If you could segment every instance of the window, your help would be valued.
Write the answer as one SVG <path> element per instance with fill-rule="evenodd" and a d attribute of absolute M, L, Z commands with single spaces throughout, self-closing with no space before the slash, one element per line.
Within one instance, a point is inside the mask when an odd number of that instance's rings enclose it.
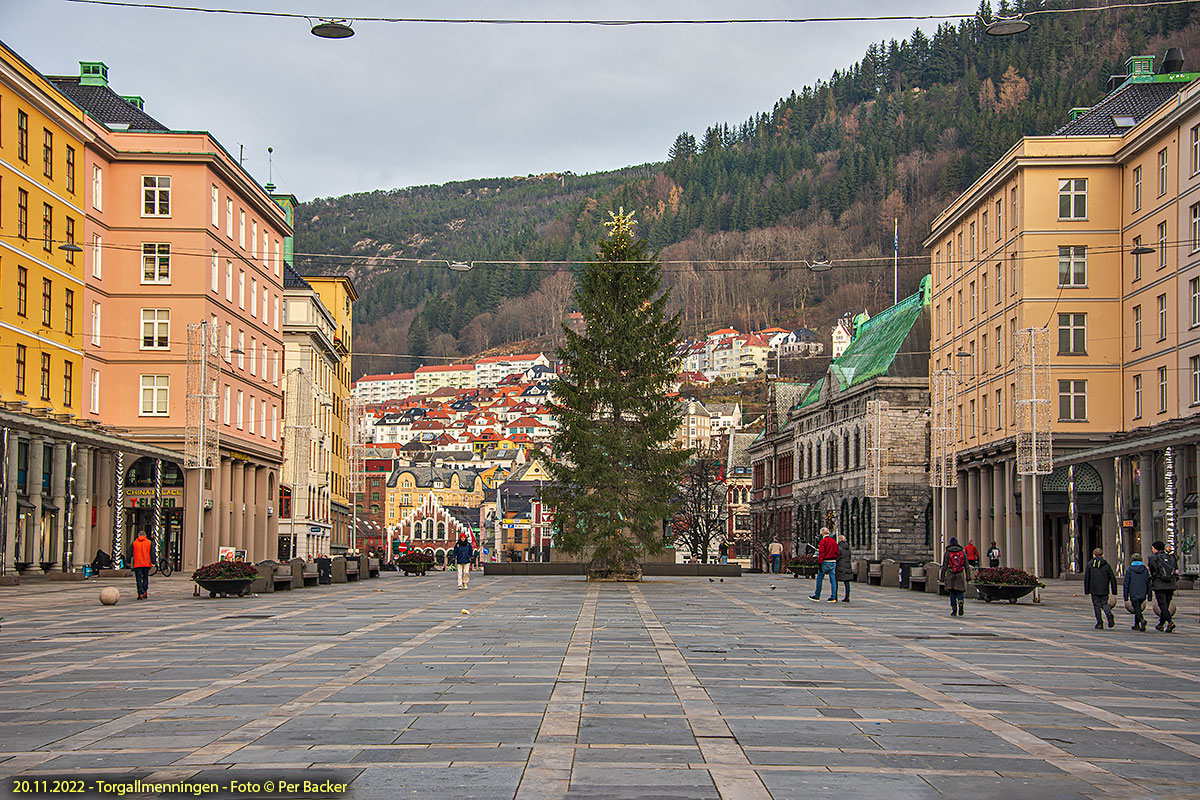
<path fill-rule="evenodd" d="M 981 435 L 986 433 L 988 429 L 988 397 L 987 393 L 983 393 L 981 397 L 981 408 L 980 413 Z"/>
<path fill-rule="evenodd" d="M 140 416 L 167 416 L 169 412 L 169 375 L 140 375 L 141 403 Z"/>
<path fill-rule="evenodd" d="M 47 353 L 42 353 L 40 361 L 41 362 L 40 379 L 40 399 L 49 403 L 50 397 L 50 384 L 51 356 Z"/>
<path fill-rule="evenodd" d="M 170 283 L 170 243 L 142 243 L 142 263 L 143 269 L 142 284 L 161 283 Z"/>
<path fill-rule="evenodd" d="M 995 277 L 995 295 L 996 303 L 999 304 L 1002 302 L 1002 262 L 996 262 L 994 271 Z"/>
<path fill-rule="evenodd" d="M 963 292 L 960 288 L 956 293 L 957 301 L 957 315 L 960 327 L 961 327 L 963 320 Z"/>
<path fill-rule="evenodd" d="M 238 365 L 239 369 L 245 369 L 245 336 L 244 331 L 239 330 L 238 335 L 238 341 L 237 350 L 239 351 L 238 358 Z"/>
<path fill-rule="evenodd" d="M 225 426 L 229 426 L 231 421 L 231 385 L 225 384 L 224 397 L 222 406 L 223 410 L 223 423 Z"/>
<path fill-rule="evenodd" d="M 1061 246 L 1058 248 L 1059 254 L 1059 274 L 1058 287 L 1085 287 L 1087 283 L 1087 246 Z"/>
<path fill-rule="evenodd" d="M 1003 238 L 1003 226 L 1002 213 L 1003 203 L 1002 199 L 997 199 L 995 202 L 995 215 L 996 237 L 997 244 L 999 244 Z"/>
<path fill-rule="evenodd" d="M 982 221 L 981 225 L 982 229 L 982 247 L 986 250 L 988 246 L 989 233 L 988 218 L 988 212 L 983 210 L 981 217 Z"/>
<path fill-rule="evenodd" d="M 988 353 L 988 335 L 984 333 L 981 338 L 981 343 L 980 350 L 982 357 L 980 365 L 986 368 Z"/>
<path fill-rule="evenodd" d="M 1167 223 L 1164 221 L 1157 226 L 1158 248 L 1159 263 L 1158 268 L 1160 269 L 1165 267 L 1167 262 Z"/>
<path fill-rule="evenodd" d="M 1009 221 L 1010 229 L 1015 229 L 1018 222 L 1018 186 L 1013 186 L 1010 191 L 1010 202 Z"/>
<path fill-rule="evenodd" d="M 1142 388 L 1142 376 L 1136 373 L 1133 377 L 1133 417 L 1136 419 L 1141 417 L 1143 413 Z"/>
<path fill-rule="evenodd" d="M 232 330 L 231 323 L 226 322 L 225 327 L 224 358 L 227 363 L 231 363 L 232 353 Z"/>
<path fill-rule="evenodd" d="M 1142 345 L 1142 309 L 1140 305 L 1136 305 L 1132 307 L 1133 323 L 1133 337 L 1134 341 L 1133 348 L 1135 350 L 1140 349 Z"/>
<path fill-rule="evenodd" d="M 1133 265 L 1134 271 L 1133 280 L 1137 280 L 1141 278 L 1142 270 L 1142 254 L 1135 254 L 1133 257 Z M 1140 235 L 1132 239 L 1134 249 L 1140 248 L 1142 245 L 1142 239 Z"/>
<path fill-rule="evenodd" d="M 977 257 L 976 224 L 973 220 L 970 224 L 970 249 L 972 261 Z"/>
<path fill-rule="evenodd" d="M 258 300 L 258 295 L 257 278 L 251 278 L 250 303 L 250 311 L 252 318 L 257 318 Z"/>
<path fill-rule="evenodd" d="M 1018 254 L 1014 252 L 1015 253 L 1010 254 L 1010 268 L 1009 272 L 1010 276 L 1010 294 L 1014 294 L 1017 292 L 1018 282 Z"/>
<path fill-rule="evenodd" d="M 227 237 L 231 240 L 233 239 L 233 207 L 234 207 L 232 198 L 226 198 L 225 228 Z"/>
<path fill-rule="evenodd" d="M 23 239 L 28 239 L 28 191 L 18 188 L 17 192 L 18 202 L 17 232 L 19 237 Z"/>
<path fill-rule="evenodd" d="M 74 148 L 68 145 L 65 149 L 65 184 L 66 188 L 69 193 L 75 193 L 75 152 Z"/>
<path fill-rule="evenodd" d="M 239 430 L 243 429 L 244 423 L 244 397 L 243 392 L 240 388 L 237 393 L 236 418 L 236 426 Z"/>
<path fill-rule="evenodd" d="M 995 328 L 995 367 L 1000 369 L 1002 362 L 1002 327 L 998 325 Z M 998 405 L 996 409 L 1000 409 Z"/>
<path fill-rule="evenodd" d="M 995 428 L 998 432 L 1002 427 L 1002 403 L 1001 390 L 996 388 L 995 393 Z"/>
<path fill-rule="evenodd" d="M 1158 337 L 1158 341 L 1166 340 L 1168 327 L 1167 316 L 1167 303 L 1165 294 L 1161 294 L 1156 298 L 1159 324 Z"/>
<path fill-rule="evenodd" d="M 257 350 L 258 350 L 256 337 L 252 336 L 250 341 L 249 358 L 249 371 L 251 375 L 256 375 Z"/>
<path fill-rule="evenodd" d="M 982 307 L 985 314 L 987 313 L 988 297 L 988 274 L 985 270 L 982 275 L 981 284 L 982 297 L 981 302 Z"/>
<path fill-rule="evenodd" d="M 970 415 L 969 424 L 969 437 L 974 438 L 977 432 L 976 402 L 974 398 L 969 401 L 969 411 Z"/>
<path fill-rule="evenodd" d="M 28 163 L 28 116 L 26 112 L 19 110 L 17 112 L 17 154 L 19 159 L 24 162 Z"/>
<path fill-rule="evenodd" d="M 1167 367 L 1159 367 L 1157 371 L 1158 372 L 1159 392 L 1159 413 L 1166 413 L 1168 409 L 1168 392 L 1167 371 Z"/>
<path fill-rule="evenodd" d="M 274 274 L 278 277 L 280 274 L 280 265 L 281 257 L 280 244 L 277 240 L 274 245 Z"/>
<path fill-rule="evenodd" d="M 1191 174 L 1194 175 L 1200 172 L 1200 125 L 1191 127 L 1190 134 Z"/>
<path fill-rule="evenodd" d="M 952 241 L 948 241 L 946 246 L 947 248 L 947 271 L 946 275 L 948 279 L 952 278 L 954 271 L 954 246 Z"/>
<path fill-rule="evenodd" d="M 91 342 L 94 347 L 100 347 L 101 331 L 101 304 L 97 301 L 93 301 L 91 308 Z"/>
<path fill-rule="evenodd" d="M 250 249 L 252 258 L 257 259 L 258 224 L 257 220 L 253 220 L 251 224 Z"/>
<path fill-rule="evenodd" d="M 92 249 L 92 274 L 94 278 L 101 279 L 102 271 L 102 242 L 101 237 L 97 234 L 93 234 Z"/>
<path fill-rule="evenodd" d="M 246 217 L 244 209 L 239 209 L 239 218 L 238 235 L 239 247 L 244 250 L 246 245 Z"/>
<path fill-rule="evenodd" d="M 1166 194 L 1168 186 L 1167 157 L 1167 149 L 1163 148 L 1157 153 L 1158 175 L 1158 194 L 1160 197 Z"/>
<path fill-rule="evenodd" d="M 65 239 L 67 243 L 75 244 L 75 220 L 71 217 L 65 217 L 64 223 L 65 229 Z M 75 253 L 72 251 L 65 251 L 65 259 L 68 264 L 75 264 Z"/>
<path fill-rule="evenodd" d="M 100 410 L 100 371 L 93 369 L 90 376 L 90 400 L 89 411 L 94 414 L 98 414 Z"/>
<path fill-rule="evenodd" d="M 43 128 L 43 173 L 45 177 L 53 179 L 53 134 L 50 130 Z"/>
<path fill-rule="evenodd" d="M 73 362 L 67 360 L 64 361 L 63 384 L 63 402 L 65 407 L 71 407 L 73 404 Z"/>
<path fill-rule="evenodd" d="M 16 344 L 16 386 L 15 390 L 17 394 L 24 394 L 26 390 L 25 386 L 26 364 L 26 346 L 22 344 Z"/>
<path fill-rule="evenodd" d="M 52 328 L 52 281 L 49 279 L 43 279 L 42 304 L 42 325 L 46 328 Z"/>
<path fill-rule="evenodd" d="M 72 289 L 64 289 L 64 333 L 69 336 L 73 335 L 74 296 L 75 294 Z"/>
<path fill-rule="evenodd" d="M 1133 211 L 1137 211 L 1141 209 L 1142 203 L 1142 169 L 1140 165 L 1133 169 Z"/>
<path fill-rule="evenodd" d="M 228 302 L 232 302 L 233 284 L 233 265 L 231 260 L 226 260 L 225 297 Z"/>
<path fill-rule="evenodd" d="M 246 299 L 246 278 L 244 270 L 239 270 L 238 291 L 238 298 L 239 308 L 245 309 L 246 305 L 245 301 Z"/>
<path fill-rule="evenodd" d="M 1200 404 L 1200 355 L 1190 357 L 1189 362 L 1191 377 L 1191 404 L 1194 405 Z"/>
<path fill-rule="evenodd" d="M 1086 390 L 1087 380 L 1058 380 L 1059 404 L 1059 421 L 1086 421 Z"/>
<path fill-rule="evenodd" d="M 252 435 L 255 433 L 255 420 L 257 408 L 256 398 L 251 394 L 248 399 L 248 405 L 247 432 Z"/>
<path fill-rule="evenodd" d="M 1200 249 L 1200 203 L 1195 203 L 1190 208 L 1191 230 L 1191 252 L 1195 252 Z"/>
<path fill-rule="evenodd" d="M 102 193 L 103 182 L 101 167 L 97 165 L 93 165 L 92 176 L 92 206 L 97 210 L 103 210 Z"/>
<path fill-rule="evenodd" d="M 219 293 L 220 276 L 219 273 L 219 258 L 217 250 L 212 250 L 211 255 L 210 282 L 210 289 L 215 293 Z"/>
<path fill-rule="evenodd" d="M 969 287 L 970 319 L 975 319 L 977 312 L 977 305 L 976 282 L 972 280 L 969 284 Z"/>
<path fill-rule="evenodd" d="M 1087 179 L 1059 179 L 1059 219 L 1087 219 Z"/>
<path fill-rule="evenodd" d="M 1086 355 L 1086 314 L 1078 313 L 1058 313 L 1058 355 Z"/>
<path fill-rule="evenodd" d="M 141 313 L 142 335 L 141 349 L 169 349 L 170 309 L 164 309 L 142 308 Z"/>
<path fill-rule="evenodd" d="M 53 252 L 53 210 L 50 204 L 44 202 L 43 207 L 43 248 L 45 252 Z"/>
<path fill-rule="evenodd" d="M 219 201 L 219 190 L 217 185 L 213 184 L 211 187 L 211 224 L 215 227 L 219 229 L 220 224 Z"/>
<path fill-rule="evenodd" d="M 270 314 L 270 294 L 268 289 L 264 286 L 262 293 L 262 309 L 264 326 L 266 325 Z"/>
<path fill-rule="evenodd" d="M 170 176 L 143 176 L 142 182 L 143 192 L 143 207 L 142 216 L 170 216 L 171 210 L 170 204 L 171 180 Z"/>
<path fill-rule="evenodd" d="M 1190 299 L 1190 326 L 1195 326 L 1200 325 L 1200 277 L 1190 279 L 1188 284 Z"/>

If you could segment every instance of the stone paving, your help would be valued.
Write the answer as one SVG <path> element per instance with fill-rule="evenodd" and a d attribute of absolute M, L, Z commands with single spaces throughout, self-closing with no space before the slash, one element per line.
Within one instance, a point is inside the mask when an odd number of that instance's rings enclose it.
<path fill-rule="evenodd" d="M 0 590 L 0 796 L 15 796 L 13 778 L 104 781 L 211 781 L 223 787 L 208 797 L 336 797 L 311 791 L 255 792 L 228 782 L 325 781 L 348 783 L 351 798 L 797 798 L 842 796 L 1007 798 L 1194 797 L 1200 774 L 1200 641 L 1195 592 L 1182 593 L 1177 633 L 1134 633 L 1123 611 L 1114 630 L 1094 631 L 1089 601 L 1064 584 L 1049 588 L 1044 606 L 968 603 L 965 618 L 950 618 L 947 600 L 919 593 L 855 585 L 852 603 L 812 603 L 812 582 L 782 577 L 655 579 L 636 585 L 587 583 L 574 578 L 474 577 L 468 591 L 457 591 L 449 572 L 234 599 L 193 598 L 187 579 L 152 580 L 150 600 L 134 602 L 132 580 L 115 608 L 97 604 L 97 584 L 48 584 Z"/>

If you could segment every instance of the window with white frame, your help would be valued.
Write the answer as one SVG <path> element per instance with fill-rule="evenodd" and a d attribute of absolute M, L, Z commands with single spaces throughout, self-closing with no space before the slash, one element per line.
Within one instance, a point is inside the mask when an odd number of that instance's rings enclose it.
<path fill-rule="evenodd" d="M 1080 313 L 1058 313 L 1058 355 L 1086 355 L 1086 314 Z"/>
<path fill-rule="evenodd" d="M 1160 269 L 1165 267 L 1167 262 L 1167 224 L 1165 221 L 1158 224 L 1157 229 L 1159 262 L 1158 266 Z"/>
<path fill-rule="evenodd" d="M 91 342 L 94 347 L 99 347 L 101 344 L 101 303 L 93 300 L 91 310 Z"/>
<path fill-rule="evenodd" d="M 251 394 L 248 398 L 248 405 L 247 432 L 252 435 L 255 433 L 255 427 L 257 408 L 256 398 Z"/>
<path fill-rule="evenodd" d="M 140 416 L 167 416 L 169 412 L 169 375 L 140 375 L 141 400 L 140 407 Z"/>
<path fill-rule="evenodd" d="M 280 274 L 281 256 L 281 248 L 280 243 L 277 239 L 274 244 L 274 274 L 278 277 Z"/>
<path fill-rule="evenodd" d="M 269 236 L 266 230 L 264 229 L 262 240 L 262 259 L 264 268 L 268 267 L 270 262 L 269 251 Z"/>
<path fill-rule="evenodd" d="M 251 229 L 250 246 L 252 258 L 257 259 L 258 224 L 256 219 L 251 221 Z"/>
<path fill-rule="evenodd" d="M 142 332 L 141 349 L 146 350 L 150 349 L 165 350 L 169 348 L 170 310 L 166 309 L 142 308 L 141 313 L 141 322 Z"/>
<path fill-rule="evenodd" d="M 1142 168 L 1140 165 L 1133 168 L 1132 179 L 1132 191 L 1133 211 L 1137 211 L 1141 209 L 1142 203 Z"/>
<path fill-rule="evenodd" d="M 234 205 L 232 198 L 227 197 L 225 207 L 225 228 L 226 236 L 232 241 L 233 237 Z"/>
<path fill-rule="evenodd" d="M 276 405 L 272 404 L 271 409 L 271 437 L 272 441 L 278 441 L 278 427 L 277 429 L 278 421 L 278 411 Z"/>
<path fill-rule="evenodd" d="M 1200 124 L 1190 129 L 1191 174 L 1196 175 L 1200 170 Z"/>
<path fill-rule="evenodd" d="M 1157 371 L 1159 384 L 1159 413 L 1166 413 L 1168 409 L 1169 393 L 1167 371 L 1167 367 L 1159 367 Z"/>
<path fill-rule="evenodd" d="M 273 317 L 273 327 L 277 332 L 280 328 L 280 297 L 275 295 L 273 306 L 274 306 Z"/>
<path fill-rule="evenodd" d="M 1200 325 L 1200 277 L 1193 277 L 1188 283 L 1190 303 L 1190 314 L 1189 323 L 1192 327 Z"/>
<path fill-rule="evenodd" d="M 102 237 L 98 234 L 93 234 L 92 241 L 92 277 L 99 279 L 102 277 Z"/>
<path fill-rule="evenodd" d="M 249 359 L 249 371 L 251 375 L 256 375 L 257 349 L 257 339 L 253 335 L 250 340 Z"/>
<path fill-rule="evenodd" d="M 244 426 L 244 397 L 243 392 L 240 388 L 237 392 L 236 419 L 236 426 L 240 431 Z"/>
<path fill-rule="evenodd" d="M 170 265 L 171 245 L 167 243 L 142 243 L 142 284 L 170 283 Z"/>
<path fill-rule="evenodd" d="M 1200 250 L 1200 203 L 1191 204 L 1190 211 L 1191 252 L 1195 253 L 1196 251 Z"/>
<path fill-rule="evenodd" d="M 1072 219 L 1087 219 L 1087 179 L 1075 178 L 1077 179 L 1059 179 L 1059 219 L 1067 220 Z"/>
<path fill-rule="evenodd" d="M 238 335 L 238 341 L 237 350 L 239 351 L 238 358 L 238 369 L 245 369 L 246 352 L 245 354 L 245 335 L 243 330 L 239 330 Z"/>
<path fill-rule="evenodd" d="M 1142 309 L 1140 304 L 1132 307 L 1133 339 L 1133 349 L 1136 350 L 1140 349 L 1142 345 Z"/>
<path fill-rule="evenodd" d="M 223 424 L 228 427 L 231 423 L 231 386 L 227 383 L 224 388 L 224 394 L 222 406 L 223 412 Z"/>
<path fill-rule="evenodd" d="M 212 226 L 219 229 L 220 225 L 219 187 L 214 183 L 211 187 L 211 222 Z"/>
<path fill-rule="evenodd" d="M 995 428 L 998 432 L 1002 427 L 1002 393 L 1000 389 L 995 389 L 995 407 L 996 411 L 995 416 Z"/>
<path fill-rule="evenodd" d="M 1200 355 L 1195 356 L 1191 356 L 1189 360 L 1191 379 L 1191 404 L 1194 405 L 1200 404 Z"/>
<path fill-rule="evenodd" d="M 1167 338 L 1168 326 L 1167 303 L 1166 294 L 1159 294 L 1156 299 L 1157 305 L 1159 326 L 1158 335 L 1158 340 L 1162 341 Z"/>
<path fill-rule="evenodd" d="M 238 237 L 239 246 L 243 251 L 246 246 L 246 215 L 244 209 L 239 209 L 239 214 Z"/>
<path fill-rule="evenodd" d="M 92 368 L 90 376 L 90 383 L 89 385 L 90 393 L 89 412 L 95 414 L 100 413 L 100 371 Z"/>
<path fill-rule="evenodd" d="M 1137 280 L 1141 278 L 1142 270 L 1142 255 L 1136 252 L 1133 256 L 1133 280 Z M 1142 247 L 1142 240 L 1141 235 L 1133 238 L 1132 242 L 1134 251 Z"/>
<path fill-rule="evenodd" d="M 269 302 L 270 298 L 268 287 L 264 286 L 262 290 L 262 319 L 264 327 L 269 324 L 270 306 Z"/>
<path fill-rule="evenodd" d="M 257 279 L 252 277 L 251 279 L 250 300 L 250 312 L 252 318 L 257 318 L 258 304 L 258 292 Z"/>
<path fill-rule="evenodd" d="M 1058 380 L 1059 408 L 1059 421 L 1086 421 L 1087 415 L 1086 380 Z"/>
<path fill-rule="evenodd" d="M 1058 287 L 1085 287 L 1087 283 L 1087 247 L 1080 245 L 1058 247 L 1059 274 Z"/>
<path fill-rule="evenodd" d="M 226 260 L 225 281 L 225 297 L 227 302 L 232 302 L 233 296 L 233 264 L 231 260 Z"/>
<path fill-rule="evenodd" d="M 977 306 L 976 281 L 970 281 L 969 286 L 969 298 L 970 318 L 975 319 L 977 312 Z"/>
<path fill-rule="evenodd" d="M 995 274 L 995 300 L 996 304 L 1000 304 L 1002 301 L 1002 274 L 1003 276 L 1002 262 L 997 261 L 995 265 L 994 276 Z"/>
<path fill-rule="evenodd" d="M 219 294 L 220 285 L 220 276 L 219 255 L 216 250 L 211 250 L 211 268 L 210 285 L 211 291 Z"/>
<path fill-rule="evenodd" d="M 1015 252 L 1010 254 L 1009 280 L 1010 286 L 1010 294 L 1016 294 L 1018 285 L 1018 254 Z"/>
<path fill-rule="evenodd" d="M 1168 152 L 1166 148 L 1162 148 L 1157 154 L 1158 172 L 1158 194 L 1160 197 L 1166 194 L 1168 187 Z"/>
<path fill-rule="evenodd" d="M 245 309 L 246 305 L 246 278 L 245 271 L 239 269 L 238 280 L 238 298 L 239 308 Z"/>
<path fill-rule="evenodd" d="M 1018 187 L 1014 185 L 1010 191 L 1009 225 L 1011 229 L 1016 229 L 1018 222 Z"/>
<path fill-rule="evenodd" d="M 982 212 L 981 219 L 982 248 L 986 251 L 989 239 L 989 224 L 988 213 L 986 210 Z"/>
<path fill-rule="evenodd" d="M 1002 326 L 998 325 L 995 328 L 995 368 L 1001 368 L 1002 364 Z"/>
<path fill-rule="evenodd" d="M 232 353 L 232 327 L 230 322 L 226 322 L 225 325 L 224 348 L 224 358 L 227 363 L 231 363 Z"/>
<path fill-rule="evenodd" d="M 142 217 L 166 217 L 171 215 L 171 178 L 167 176 L 143 176 L 142 180 L 143 198 L 143 204 Z"/>
<path fill-rule="evenodd" d="M 92 176 L 92 205 L 96 210 L 103 211 L 103 173 L 100 165 L 93 165 Z"/>
<path fill-rule="evenodd" d="M 1133 417 L 1136 419 L 1142 417 L 1143 411 L 1142 374 L 1135 374 L 1133 377 Z"/>

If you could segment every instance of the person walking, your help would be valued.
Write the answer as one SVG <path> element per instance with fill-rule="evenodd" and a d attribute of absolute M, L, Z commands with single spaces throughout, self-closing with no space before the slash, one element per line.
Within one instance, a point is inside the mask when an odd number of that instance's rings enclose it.
<path fill-rule="evenodd" d="M 820 601 L 821 590 L 824 579 L 828 575 L 830 583 L 831 595 L 826 602 L 837 602 L 836 570 L 839 553 L 838 545 L 829 529 L 824 527 L 820 530 L 822 535 L 818 547 L 819 570 L 814 594 L 809 597 L 814 601 Z"/>
<path fill-rule="evenodd" d="M 1160 540 L 1152 543 L 1153 552 L 1148 567 L 1152 580 L 1152 586 L 1154 597 L 1159 609 L 1159 623 L 1155 626 L 1157 630 L 1169 633 L 1174 631 L 1176 627 L 1170 610 L 1177 579 L 1177 566 L 1174 556 L 1167 551 L 1164 543 Z"/>
<path fill-rule="evenodd" d="M 848 544 L 847 537 L 843 534 L 839 534 L 836 539 L 838 554 L 836 561 L 835 577 L 837 582 L 842 582 L 844 591 L 843 592 L 842 602 L 850 602 L 850 582 L 854 577 L 854 573 L 851 549 Z"/>
<path fill-rule="evenodd" d="M 976 569 L 979 567 L 979 552 L 973 541 L 969 541 L 963 550 L 968 564 L 971 568 Z"/>
<path fill-rule="evenodd" d="M 1085 567 L 1083 578 L 1084 588 L 1091 597 L 1096 621 L 1095 629 L 1104 629 L 1104 615 L 1107 615 L 1108 628 L 1114 627 L 1115 619 L 1108 603 L 1110 594 L 1116 594 L 1117 584 L 1113 570 L 1103 557 L 1103 551 L 1097 547 L 1092 554 L 1092 558 Z"/>
<path fill-rule="evenodd" d="M 728 562 L 728 543 L 724 540 L 722 540 L 719 545 L 720 563 L 725 566 Z"/>
<path fill-rule="evenodd" d="M 131 547 L 133 568 L 137 590 L 137 599 L 146 599 L 148 595 L 148 585 L 149 573 L 153 562 L 152 557 L 152 546 L 143 529 L 134 540 Z"/>
<path fill-rule="evenodd" d="M 990 568 L 1000 568 L 1001 552 L 994 540 L 985 554 Z"/>
<path fill-rule="evenodd" d="M 966 585 L 969 577 L 969 569 L 964 549 L 959 545 L 956 537 L 951 537 L 944 556 L 940 574 L 940 578 L 950 597 L 952 616 L 963 616 Z"/>
<path fill-rule="evenodd" d="M 1124 576 L 1123 587 L 1123 599 L 1131 605 L 1135 619 L 1132 629 L 1144 632 L 1146 628 L 1146 623 L 1143 613 L 1143 606 L 1150 593 L 1152 581 L 1149 570 L 1142 561 L 1141 553 L 1133 553 L 1131 563 Z"/>
<path fill-rule="evenodd" d="M 474 550 L 465 533 L 461 533 L 453 549 L 453 556 L 457 567 L 458 583 L 458 589 L 463 590 L 468 588 L 470 568 L 474 554 Z"/>
<path fill-rule="evenodd" d="M 778 574 L 781 570 L 781 564 L 783 549 L 782 545 L 777 539 L 773 539 L 769 546 L 770 563 L 771 573 Z"/>

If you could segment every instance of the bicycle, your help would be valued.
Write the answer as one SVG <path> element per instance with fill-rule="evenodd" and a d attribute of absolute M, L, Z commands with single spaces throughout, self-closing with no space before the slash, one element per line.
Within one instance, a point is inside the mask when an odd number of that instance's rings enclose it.
<path fill-rule="evenodd" d="M 169 560 L 165 557 L 160 559 L 152 565 L 149 575 L 153 576 L 160 574 L 164 577 L 170 577 L 173 571 L 173 570 Z"/>

